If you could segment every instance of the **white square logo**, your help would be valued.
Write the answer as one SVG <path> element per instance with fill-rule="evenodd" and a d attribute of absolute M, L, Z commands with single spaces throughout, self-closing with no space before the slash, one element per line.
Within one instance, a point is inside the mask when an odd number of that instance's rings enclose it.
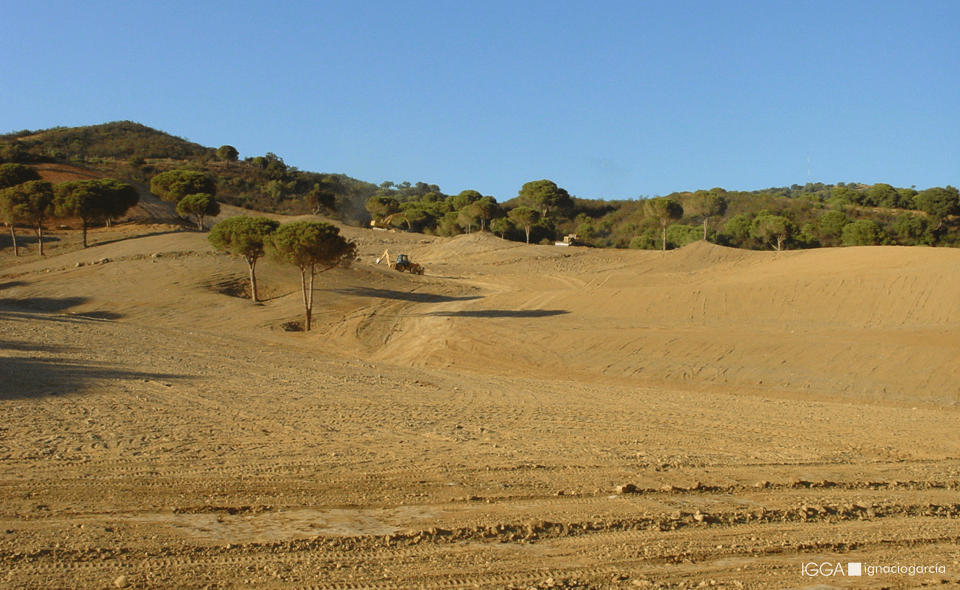
<path fill-rule="evenodd" d="M 862 567 L 861 563 L 857 562 L 848 563 L 848 571 L 847 576 L 862 576 Z"/>

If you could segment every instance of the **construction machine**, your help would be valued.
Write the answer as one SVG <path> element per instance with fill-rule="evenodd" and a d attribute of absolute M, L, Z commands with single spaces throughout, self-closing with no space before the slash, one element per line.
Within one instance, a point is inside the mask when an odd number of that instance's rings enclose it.
<path fill-rule="evenodd" d="M 555 246 L 575 246 L 582 245 L 578 234 L 569 234 L 563 237 L 563 241 L 559 241 L 555 242 Z"/>
<path fill-rule="evenodd" d="M 378 220 L 371 220 L 370 225 L 371 229 L 385 231 L 394 229 L 391 224 L 391 221 L 396 217 L 403 219 L 407 219 L 403 214 L 395 213 Z"/>
<path fill-rule="evenodd" d="M 411 261 L 407 254 L 399 254 L 395 260 L 392 260 L 388 248 L 376 259 L 376 263 L 386 262 L 391 268 L 399 272 L 403 272 L 407 271 L 413 274 L 423 275 L 425 270 L 421 265 Z"/>

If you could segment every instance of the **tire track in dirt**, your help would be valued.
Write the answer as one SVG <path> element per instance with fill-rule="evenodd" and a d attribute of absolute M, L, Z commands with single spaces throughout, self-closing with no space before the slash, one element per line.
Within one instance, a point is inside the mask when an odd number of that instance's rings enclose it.
<path fill-rule="evenodd" d="M 30 583 L 30 579 L 86 576 L 86 580 L 106 579 L 118 570 L 149 571 L 162 577 L 167 571 L 188 568 L 197 576 L 227 568 L 261 571 L 298 567 L 316 574 L 323 571 L 324 584 L 271 580 L 276 588 L 370 588 L 405 587 L 412 583 L 428 588 L 450 588 L 510 584 L 534 584 L 547 579 L 579 578 L 598 582 L 615 574 L 636 577 L 663 576 L 663 566 L 700 563 L 700 570 L 730 559 L 749 560 L 758 569 L 778 570 L 806 555 L 843 554 L 856 551 L 859 556 L 914 551 L 953 550 L 960 539 L 959 504 L 937 518 L 880 513 L 866 520 L 841 521 L 825 529 L 820 515 L 812 521 L 776 521 L 784 515 L 767 512 L 767 522 L 740 524 L 706 524 L 712 520 L 725 518 L 723 514 L 711 515 L 702 523 L 688 523 L 695 514 L 654 518 L 649 521 L 596 521 L 577 524 L 545 523 L 452 530 L 413 531 L 385 537 L 333 539 L 320 537 L 289 542 L 211 547 L 198 554 L 192 547 L 156 549 L 168 555 L 152 557 L 142 551 L 113 550 L 104 555 L 94 550 L 83 554 L 102 563 L 88 563 L 67 551 L 47 551 L 32 555 L 0 555 L 2 561 L 13 561 L 6 577 Z M 446 568 L 402 573 L 384 581 L 377 572 L 401 567 L 404 562 L 448 564 Z M 547 560 L 532 573 L 527 566 L 524 547 L 537 550 Z M 497 558 L 497 572 L 466 571 Z M 664 578 L 667 583 L 684 579 L 683 572 L 677 572 Z M 377 571 L 356 576 L 374 564 Z M 624 529 L 633 526 L 651 526 L 644 530 Z M 914 510 L 931 511 L 929 504 Z M 564 564 L 548 565 L 552 558 Z M 554 534 L 556 526 L 567 527 Z M 176 555 L 179 550 L 193 555 Z M 458 573 L 443 573 L 450 568 Z"/>

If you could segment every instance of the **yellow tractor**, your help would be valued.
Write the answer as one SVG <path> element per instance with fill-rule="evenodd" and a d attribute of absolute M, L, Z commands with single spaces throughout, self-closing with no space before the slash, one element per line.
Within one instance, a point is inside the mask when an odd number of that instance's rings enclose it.
<path fill-rule="evenodd" d="M 399 272 L 409 271 L 411 273 L 419 275 L 423 275 L 425 269 L 420 265 L 409 260 L 408 256 L 404 254 L 399 254 L 396 261 L 393 265 L 393 268 Z"/>
<path fill-rule="evenodd" d="M 420 264 L 412 262 L 406 254 L 399 254 L 394 262 L 392 260 L 388 249 L 376 259 L 376 263 L 386 262 L 390 267 L 400 272 L 408 271 L 413 274 L 423 275 L 425 270 Z"/>
<path fill-rule="evenodd" d="M 407 219 L 404 215 L 395 213 L 378 220 L 371 220 L 370 225 L 371 229 L 382 231 L 392 231 L 394 227 L 390 224 L 394 218 L 400 218 Z"/>

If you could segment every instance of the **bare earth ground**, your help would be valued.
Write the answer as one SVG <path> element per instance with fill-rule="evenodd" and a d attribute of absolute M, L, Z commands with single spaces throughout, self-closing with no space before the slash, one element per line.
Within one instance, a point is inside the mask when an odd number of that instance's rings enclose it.
<path fill-rule="evenodd" d="M 302 312 L 297 271 L 262 262 L 259 275 L 269 301 L 258 306 L 243 298 L 246 263 L 212 251 L 203 234 L 161 225 L 124 225 L 90 232 L 93 247 L 79 251 L 77 231 L 53 231 L 50 256 L 13 258 L 7 241 L 0 244 L 0 588 L 244 588 L 285 589 L 500 588 L 911 588 L 960 582 L 960 363 L 960 250 L 891 247 L 853 248 L 778 253 L 739 251 L 698 243 L 669 253 L 527 246 L 476 234 L 452 239 L 344 228 L 360 246 L 360 262 L 319 276 L 314 332 L 284 331 Z M 396 273 L 372 262 L 387 247 L 427 266 L 425 277 Z M 864 576 L 804 576 L 804 563 L 863 564 Z M 867 574 L 867 566 L 940 566 L 939 572 Z"/>

